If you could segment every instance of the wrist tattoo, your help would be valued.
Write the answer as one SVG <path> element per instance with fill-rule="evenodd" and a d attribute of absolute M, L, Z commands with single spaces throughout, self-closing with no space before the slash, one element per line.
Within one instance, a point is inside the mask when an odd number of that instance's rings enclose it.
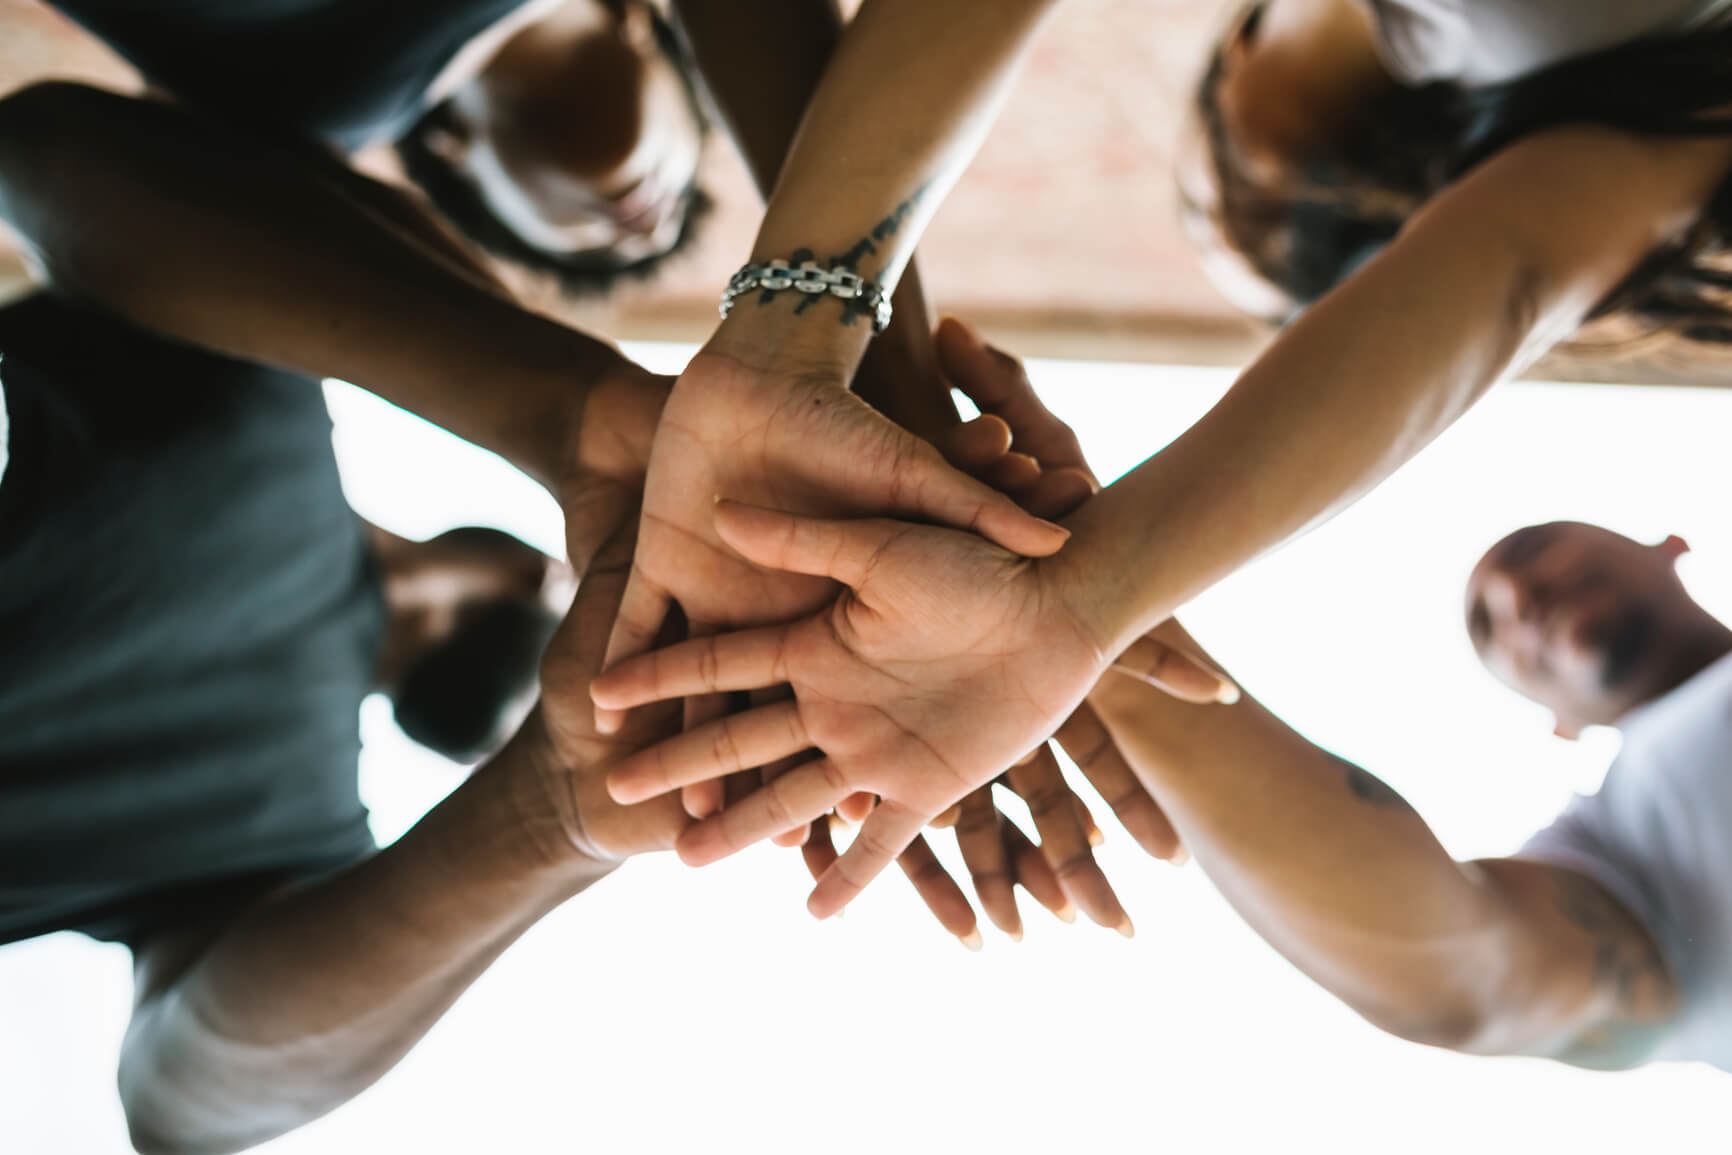
<path fill-rule="evenodd" d="M 879 244 L 889 241 L 900 231 L 910 213 L 920 204 L 930 186 L 928 182 L 920 186 L 842 253 L 830 256 L 827 263 L 831 268 L 841 267 L 857 273 L 863 260 L 879 253 Z M 861 317 L 871 318 L 874 309 L 862 299 L 844 299 L 842 303 L 841 324 L 852 325 Z M 795 251 L 788 259 L 791 265 L 797 266 L 803 262 L 817 260 L 813 249 L 803 247 Z M 819 294 L 801 297 L 794 310 L 796 315 L 802 315 L 820 299 Z M 763 292 L 757 297 L 760 307 L 770 304 L 778 295 L 773 292 Z"/>

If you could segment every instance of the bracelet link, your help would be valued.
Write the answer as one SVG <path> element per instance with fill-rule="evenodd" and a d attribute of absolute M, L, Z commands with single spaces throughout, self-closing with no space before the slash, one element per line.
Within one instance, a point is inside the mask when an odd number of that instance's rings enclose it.
<path fill-rule="evenodd" d="M 802 261 L 798 267 L 791 267 L 786 260 L 776 259 L 763 264 L 746 264 L 731 277 L 719 303 L 719 314 L 725 318 L 738 298 L 754 291 L 778 292 L 790 289 L 811 296 L 827 294 L 848 303 L 848 307 L 863 310 L 871 317 L 874 334 L 881 332 L 888 326 L 892 313 L 891 301 L 881 286 L 842 266 L 826 269 L 812 260 Z"/>

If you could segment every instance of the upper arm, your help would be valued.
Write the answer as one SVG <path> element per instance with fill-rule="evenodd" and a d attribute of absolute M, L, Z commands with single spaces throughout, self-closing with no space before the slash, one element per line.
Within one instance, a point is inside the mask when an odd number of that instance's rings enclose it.
<path fill-rule="evenodd" d="M 1493 859 L 1472 864 L 1500 898 L 1506 912 L 1507 968 L 1471 1050 L 1536 1055 L 1586 1067 L 1615 1070 L 1644 1062 L 1676 1013 L 1678 998 L 1675 983 L 1648 928 L 1600 883 L 1569 868 L 1516 859 Z"/>

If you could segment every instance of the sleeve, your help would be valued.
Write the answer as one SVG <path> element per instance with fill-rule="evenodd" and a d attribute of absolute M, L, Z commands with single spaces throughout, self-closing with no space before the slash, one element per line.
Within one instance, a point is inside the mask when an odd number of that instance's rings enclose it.
<path fill-rule="evenodd" d="M 1680 914 L 1652 849 L 1636 833 L 1652 825 L 1628 810 L 1640 800 L 1630 800 L 1608 773 L 1608 787 L 1593 795 L 1577 796 L 1550 826 L 1533 835 L 1513 857 L 1568 869 L 1598 882 L 1648 930 L 1672 974 L 1681 980 L 1692 972 L 1690 950 L 1693 939 L 1680 931 Z"/>

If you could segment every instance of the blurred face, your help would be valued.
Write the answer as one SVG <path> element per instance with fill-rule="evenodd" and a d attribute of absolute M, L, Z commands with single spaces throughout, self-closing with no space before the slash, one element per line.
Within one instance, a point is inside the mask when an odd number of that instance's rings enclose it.
<path fill-rule="evenodd" d="M 675 247 L 691 205 L 701 149 L 702 121 L 685 78 L 657 41 L 648 9 L 638 0 L 618 8 L 581 0 L 534 24 L 511 40 L 476 79 L 454 94 L 450 103 L 463 137 L 451 160 L 479 191 L 497 217 L 526 244 L 547 253 L 610 267 L 623 267 L 660 256 Z"/>
<path fill-rule="evenodd" d="M 1614 723 L 1631 710 L 1677 684 L 1679 651 L 1702 628 L 1704 613 L 1689 597 L 1675 573 L 1675 560 L 1688 548 L 1676 536 L 1651 547 L 1598 527 L 1572 522 L 1559 522 L 1521 528 L 1494 546 L 1477 564 L 1469 580 L 1466 605 L 1468 633 L 1482 661 L 1502 682 L 1553 711 L 1561 735 L 1573 737 L 1583 726 Z"/>
<path fill-rule="evenodd" d="M 1218 60 L 1178 151 L 1177 176 L 1188 229 L 1212 281 L 1237 307 L 1268 320 L 1285 320 L 1298 304 L 1257 269 L 1285 266 L 1292 241 L 1292 200 L 1305 185 L 1306 166 L 1333 151 L 1347 121 L 1393 82 L 1378 57 L 1374 29 L 1364 8 L 1351 0 L 1265 0 L 1244 9 L 1219 42 Z"/>

